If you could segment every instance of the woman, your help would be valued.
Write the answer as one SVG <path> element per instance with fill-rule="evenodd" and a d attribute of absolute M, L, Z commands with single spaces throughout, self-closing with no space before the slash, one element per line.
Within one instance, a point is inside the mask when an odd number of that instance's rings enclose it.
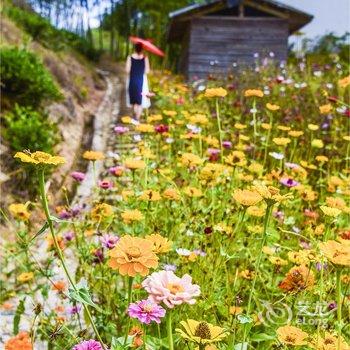
<path fill-rule="evenodd" d="M 141 43 L 136 43 L 134 51 L 127 59 L 126 64 L 126 71 L 128 75 L 128 105 L 132 105 L 134 117 L 139 120 L 141 116 L 143 108 L 148 108 L 150 105 L 150 101 L 148 97 L 149 92 L 148 87 L 147 75 L 150 71 L 150 67 L 148 58 L 143 53 L 143 47 Z"/>

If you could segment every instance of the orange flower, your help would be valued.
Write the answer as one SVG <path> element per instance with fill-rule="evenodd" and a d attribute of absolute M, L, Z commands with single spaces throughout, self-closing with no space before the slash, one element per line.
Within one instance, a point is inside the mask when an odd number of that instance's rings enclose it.
<path fill-rule="evenodd" d="M 109 265 L 112 269 L 119 270 L 120 275 L 126 275 L 133 277 L 139 274 L 142 276 L 146 276 L 149 272 L 149 268 L 156 268 L 158 265 L 158 258 L 153 251 L 154 247 L 154 243 L 144 238 L 134 237 L 127 235 L 121 238 L 113 249 L 109 253 L 110 256 Z"/>
<path fill-rule="evenodd" d="M 19 334 L 14 337 L 10 338 L 5 344 L 5 350 L 20 350 L 18 349 L 25 350 L 33 350 L 33 349 L 30 338 L 27 332 L 20 332 Z"/>
<path fill-rule="evenodd" d="M 279 289 L 280 288 L 287 292 L 296 292 L 307 289 L 311 288 L 314 284 L 315 278 L 314 280 L 314 275 L 312 271 L 304 265 L 300 265 L 290 269 L 285 278 L 279 285 Z"/>
<path fill-rule="evenodd" d="M 64 281 L 58 281 L 53 283 L 52 290 L 55 290 L 59 292 L 63 292 L 66 288 L 66 285 Z"/>
<path fill-rule="evenodd" d="M 287 326 L 279 327 L 277 330 L 277 336 L 279 341 L 284 344 L 287 345 L 297 346 L 306 345 L 307 343 L 305 339 L 308 337 L 308 334 L 297 327 L 286 325 Z"/>

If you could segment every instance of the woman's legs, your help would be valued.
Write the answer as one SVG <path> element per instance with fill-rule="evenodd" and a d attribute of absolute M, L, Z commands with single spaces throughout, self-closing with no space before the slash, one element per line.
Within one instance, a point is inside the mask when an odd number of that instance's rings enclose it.
<path fill-rule="evenodd" d="M 140 120 L 140 118 L 142 114 L 142 106 L 137 104 L 135 104 L 133 105 L 133 109 L 134 117 L 138 120 Z"/>

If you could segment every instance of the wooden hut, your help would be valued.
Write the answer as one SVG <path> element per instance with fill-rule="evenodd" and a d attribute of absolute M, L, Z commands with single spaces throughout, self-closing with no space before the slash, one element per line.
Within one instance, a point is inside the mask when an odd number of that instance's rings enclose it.
<path fill-rule="evenodd" d="M 180 9 L 169 14 L 170 20 L 168 31 L 168 41 L 180 43 L 182 48 L 178 66 L 180 72 L 190 79 L 206 77 L 210 72 L 226 73 L 237 64 L 252 64 L 256 59 L 256 54 L 263 55 L 273 54 L 276 60 L 283 60 L 287 59 L 288 41 L 288 36 L 297 31 L 312 20 L 312 16 L 296 9 L 271 0 L 213 0 L 203 4 L 197 4 Z"/>

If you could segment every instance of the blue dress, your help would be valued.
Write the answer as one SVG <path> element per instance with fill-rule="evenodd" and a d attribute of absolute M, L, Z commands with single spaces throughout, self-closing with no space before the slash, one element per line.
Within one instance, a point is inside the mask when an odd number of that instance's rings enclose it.
<path fill-rule="evenodd" d="M 145 58 L 140 59 L 136 59 L 132 57 L 131 58 L 131 65 L 129 81 L 129 86 L 128 88 L 130 104 L 134 104 L 141 105 L 142 103 L 142 98 L 143 82 L 145 70 Z"/>

